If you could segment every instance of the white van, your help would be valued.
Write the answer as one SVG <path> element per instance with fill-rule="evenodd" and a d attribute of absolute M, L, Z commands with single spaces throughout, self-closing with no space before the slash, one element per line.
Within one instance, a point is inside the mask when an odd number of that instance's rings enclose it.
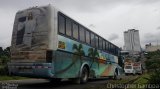
<path fill-rule="evenodd" d="M 141 75 L 143 73 L 142 68 L 142 64 L 139 62 L 135 62 L 133 65 L 134 71 L 135 69 L 136 74 L 140 74 Z"/>
<path fill-rule="evenodd" d="M 125 75 L 131 74 L 135 75 L 135 70 L 132 63 L 130 64 L 128 64 L 124 66 Z"/>

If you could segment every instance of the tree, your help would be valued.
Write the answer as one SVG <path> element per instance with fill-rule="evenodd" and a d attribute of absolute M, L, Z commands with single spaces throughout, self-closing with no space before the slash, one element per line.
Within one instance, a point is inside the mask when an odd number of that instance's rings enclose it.
<path fill-rule="evenodd" d="M 99 53 L 98 53 L 97 49 L 89 48 L 88 51 L 88 56 L 92 58 L 93 60 L 90 66 L 90 68 L 91 68 L 96 59 L 99 57 Z M 98 63 L 98 65 L 99 65 L 99 64 Z"/>
<path fill-rule="evenodd" d="M 10 47 L 7 47 L 6 50 L 5 48 L 3 52 L 5 56 L 10 57 L 10 53 L 11 55 L 10 51 Z"/>
<path fill-rule="evenodd" d="M 145 62 L 147 70 L 150 72 L 150 78 L 148 79 L 148 83 L 151 84 L 159 84 L 160 80 L 160 74 L 159 76 L 160 72 L 160 51 L 157 51 L 153 52 L 149 52 L 146 56 L 146 58 L 148 58 Z"/>
<path fill-rule="evenodd" d="M 3 49 L 4 48 L 0 47 L 0 58 L 3 54 Z"/>

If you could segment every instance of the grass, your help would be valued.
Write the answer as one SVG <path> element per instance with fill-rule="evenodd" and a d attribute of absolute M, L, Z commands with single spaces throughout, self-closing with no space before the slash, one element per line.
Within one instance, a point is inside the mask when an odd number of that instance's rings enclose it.
<path fill-rule="evenodd" d="M 145 85 L 147 85 L 148 81 L 148 80 L 150 77 L 150 75 L 148 74 L 143 74 L 142 76 L 132 83 L 136 85 L 136 88 L 128 88 L 131 89 L 139 89 L 137 88 L 141 89 L 145 89 Z"/>
<path fill-rule="evenodd" d="M 129 81 L 133 80 L 133 79 L 135 79 L 135 77 L 137 77 L 137 76 L 130 76 L 129 78 L 126 78 L 121 80 L 111 80 L 111 79 L 106 80 L 106 83 L 102 84 L 93 87 L 93 86 L 89 86 L 86 88 L 85 89 L 112 89 L 112 88 L 110 88 L 112 85 L 114 87 L 120 85 L 126 84 Z M 115 85 L 115 86 L 114 86 Z"/>
<path fill-rule="evenodd" d="M 142 77 L 141 77 L 134 82 L 134 83 L 139 84 L 145 84 L 149 81 L 147 79 L 151 78 L 150 77 L 150 75 L 148 74 L 143 74 Z"/>
<path fill-rule="evenodd" d="M 4 66 L 2 65 L 0 65 L 0 68 L 4 68 Z"/>
<path fill-rule="evenodd" d="M 11 80 L 17 80 L 26 79 L 30 79 L 26 77 L 15 76 L 11 76 L 7 75 L 7 72 L 4 65 L 0 65 L 0 81 Z"/>
<path fill-rule="evenodd" d="M 0 81 L 11 80 L 17 80 L 26 79 L 30 79 L 26 77 L 13 76 L 2 75 L 1 77 L 0 75 Z"/>
<path fill-rule="evenodd" d="M 106 82 L 106 83 L 99 86 L 93 87 L 89 86 L 86 88 L 84 89 L 112 89 L 108 87 L 107 86 L 111 84 L 114 85 L 114 84 L 117 85 L 121 85 L 129 83 L 127 82 L 133 80 L 134 79 L 136 79 L 134 78 L 138 76 L 129 76 L 129 78 L 127 78 L 120 80 L 110 80 Z M 142 88 L 140 89 L 144 89 L 142 85 L 145 84 L 147 84 L 148 80 L 146 79 L 151 77 L 150 76 L 149 74 L 145 74 L 141 75 L 138 79 L 133 82 L 134 83 L 129 84 L 129 87 L 133 87 L 130 89 L 135 89 L 133 88 L 138 89 L 137 85 L 140 85 L 138 86 Z M 126 88 L 129 89 L 131 88 Z"/>

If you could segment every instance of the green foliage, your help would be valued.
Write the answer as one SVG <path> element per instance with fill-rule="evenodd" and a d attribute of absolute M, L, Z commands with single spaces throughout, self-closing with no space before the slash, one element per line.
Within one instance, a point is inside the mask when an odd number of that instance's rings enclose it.
<path fill-rule="evenodd" d="M 9 61 L 10 58 L 6 56 L 1 56 L 0 61 L 1 59 L 1 64 L 4 65 L 6 65 Z"/>
<path fill-rule="evenodd" d="M 7 63 L 10 61 L 10 47 L 7 47 L 7 48 L 3 50 L 1 46 L 0 49 L 0 75 L 7 75 L 8 73 Z"/>
<path fill-rule="evenodd" d="M 149 52 L 146 56 L 147 60 L 145 61 L 146 67 L 149 72 L 151 72 L 150 77 L 150 79 L 148 79 L 148 83 L 151 84 L 159 84 L 160 80 L 160 51 L 159 50 L 154 52 Z"/>
<path fill-rule="evenodd" d="M 0 57 L 3 56 L 11 57 L 10 56 L 10 47 L 8 47 L 3 50 L 2 46 L 1 48 L 0 46 Z"/>
<path fill-rule="evenodd" d="M 30 79 L 26 77 L 13 76 L 9 76 L 3 75 L 1 76 L 0 77 L 0 81 L 11 80 L 15 80 L 26 79 Z"/>
<path fill-rule="evenodd" d="M 150 78 L 150 75 L 148 74 L 142 74 L 144 75 L 140 75 L 142 76 L 135 81 L 133 82 L 136 84 L 147 84 Z"/>
<path fill-rule="evenodd" d="M 8 57 L 10 57 L 10 47 L 7 47 L 7 48 L 3 50 L 4 55 Z"/>
<path fill-rule="evenodd" d="M 4 65 L 0 67 L 0 75 L 7 75 L 8 74 L 8 70 L 7 65 Z"/>
<path fill-rule="evenodd" d="M 156 71 L 160 69 L 160 51 L 156 51 L 154 52 L 149 52 L 146 56 L 147 60 L 145 61 L 146 67 L 148 71 L 153 71 L 154 69 L 154 72 L 158 72 Z"/>
<path fill-rule="evenodd" d="M 148 79 L 148 83 L 151 84 L 159 84 L 160 82 L 160 71 L 155 72 L 157 73 L 152 73 L 150 77 L 150 79 Z"/>

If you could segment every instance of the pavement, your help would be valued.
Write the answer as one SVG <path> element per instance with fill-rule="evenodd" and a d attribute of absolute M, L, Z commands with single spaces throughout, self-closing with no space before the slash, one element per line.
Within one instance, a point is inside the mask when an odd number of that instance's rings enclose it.
<path fill-rule="evenodd" d="M 83 89 L 94 88 L 105 84 L 110 80 L 106 78 L 104 79 L 92 79 L 87 82 L 89 83 L 83 84 L 75 84 L 70 81 L 66 80 L 62 80 L 62 82 L 55 84 L 51 83 L 47 80 L 43 79 L 33 79 L 17 80 L 1 81 L 0 84 L 0 89 Z"/>
<path fill-rule="evenodd" d="M 102 87 L 99 89 L 103 89 L 104 86 L 107 86 L 107 83 L 108 85 L 111 79 L 107 78 L 102 78 L 100 79 L 91 79 L 85 84 L 76 84 L 66 79 L 61 81 L 61 82 L 54 84 L 45 79 L 31 79 L 17 80 L 1 81 L 0 82 L 0 89 L 97 89 L 98 87 Z M 138 76 L 129 75 L 131 76 L 124 76 L 123 80 L 124 79 L 126 79 L 127 80 L 132 77 L 135 78 Z M 107 89 L 106 87 L 105 89 Z"/>

